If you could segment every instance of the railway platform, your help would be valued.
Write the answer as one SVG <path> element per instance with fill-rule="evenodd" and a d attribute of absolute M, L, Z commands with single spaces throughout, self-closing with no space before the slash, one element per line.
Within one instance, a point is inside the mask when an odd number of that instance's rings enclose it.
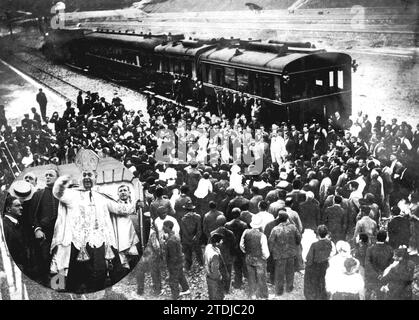
<path fill-rule="evenodd" d="M 47 115 L 51 115 L 53 111 L 58 111 L 61 115 L 64 110 L 66 100 L 45 86 L 17 69 L 5 61 L 0 59 L 0 104 L 4 104 L 8 123 L 14 128 L 19 125 L 25 113 L 29 113 L 32 119 L 31 108 L 35 106 L 40 114 L 39 106 L 36 100 L 36 95 L 38 92 L 39 88 L 42 88 L 48 99 L 47 111 Z"/>

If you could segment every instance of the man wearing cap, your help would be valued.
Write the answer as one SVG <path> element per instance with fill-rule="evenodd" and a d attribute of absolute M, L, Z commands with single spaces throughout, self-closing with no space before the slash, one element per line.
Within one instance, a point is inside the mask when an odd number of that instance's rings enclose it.
<path fill-rule="evenodd" d="M 238 208 L 233 208 L 231 215 L 232 220 L 226 223 L 225 222 L 225 227 L 233 232 L 235 238 L 234 247 L 233 267 L 234 271 L 234 278 L 233 287 L 238 288 L 242 287 L 243 272 L 244 272 L 243 268 L 245 268 L 244 254 L 240 248 L 240 241 L 244 231 L 248 229 L 248 225 L 240 219 L 241 214 L 241 210 Z"/>
<path fill-rule="evenodd" d="M 186 210 L 186 214 L 182 218 L 180 222 L 180 226 L 181 240 L 183 252 L 185 256 L 185 268 L 188 272 L 190 270 L 193 262 L 192 258 L 192 254 L 194 251 L 198 262 L 200 266 L 203 266 L 203 260 L 201 248 L 200 244 L 200 240 L 202 232 L 201 225 L 201 218 L 195 211 L 196 206 L 191 201 L 182 206 Z"/>
<path fill-rule="evenodd" d="M 216 222 L 217 228 L 211 233 L 210 237 L 215 234 L 220 234 L 223 238 L 223 243 L 220 247 L 221 256 L 223 260 L 224 266 L 222 273 L 223 277 L 223 281 L 225 293 L 229 293 L 230 289 L 231 277 L 234 258 L 236 255 L 236 249 L 237 251 L 236 242 L 237 242 L 233 232 L 225 227 L 226 219 L 224 215 L 217 216 Z"/>
<path fill-rule="evenodd" d="M 288 215 L 285 213 L 280 213 L 277 218 L 279 224 L 273 228 L 268 240 L 269 248 L 275 262 L 275 291 L 277 295 L 282 295 L 284 290 L 284 279 L 286 283 L 286 292 L 292 292 L 294 284 L 294 263 L 298 253 L 298 247 L 301 241 L 301 235 L 296 226 L 288 221 Z"/>
<path fill-rule="evenodd" d="M 190 197 L 188 195 L 189 191 L 189 187 L 186 185 L 182 185 L 180 188 L 180 194 L 179 198 L 176 199 L 175 202 L 174 206 L 175 216 L 179 223 L 184 215 L 188 212 L 184 209 L 184 205 L 187 203 L 192 201 Z"/>
<path fill-rule="evenodd" d="M 182 248 L 179 236 L 174 233 L 173 229 L 174 225 L 173 221 L 166 220 L 163 224 L 163 232 L 167 235 L 166 248 L 166 259 L 169 276 L 169 284 L 171 291 L 173 301 L 177 299 L 183 295 L 190 294 L 189 286 L 187 281 L 183 272 L 183 259 Z M 182 288 L 182 292 L 179 292 L 179 284 Z"/>
<path fill-rule="evenodd" d="M 249 297 L 254 298 L 256 292 L 256 297 L 264 299 L 268 299 L 268 292 L 266 274 L 266 260 L 270 255 L 268 247 L 268 242 L 266 236 L 261 231 L 263 221 L 261 216 L 254 215 L 250 225 L 252 229 L 248 229 L 244 231 L 240 241 L 240 248 L 245 255 L 246 255 L 245 260 L 248 273 L 249 291 Z"/>
<path fill-rule="evenodd" d="M 206 276 L 207 281 L 208 291 L 209 300 L 223 300 L 224 298 L 223 270 L 224 268 L 223 257 L 222 259 L 220 248 L 224 241 L 222 235 L 218 234 L 213 234 L 209 240 L 209 244 L 206 246 L 204 255 Z"/>

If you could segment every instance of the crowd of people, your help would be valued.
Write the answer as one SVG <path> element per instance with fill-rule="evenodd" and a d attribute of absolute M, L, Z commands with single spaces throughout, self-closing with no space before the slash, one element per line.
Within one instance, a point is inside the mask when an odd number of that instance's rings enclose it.
<path fill-rule="evenodd" d="M 350 119 L 343 119 L 338 112 L 329 118 L 326 125 L 317 121 L 301 124 L 276 123 L 266 129 L 260 117 L 261 102 L 244 96 L 232 95 L 232 107 L 227 114 L 218 104 L 208 106 L 208 99 L 201 97 L 195 108 L 189 108 L 149 95 L 147 109 L 148 115 L 126 108 L 117 95 L 110 103 L 96 93 L 80 93 L 77 99 L 77 110 L 69 103 L 61 116 L 56 113 L 42 121 L 35 108 L 32 120 L 27 114 L 15 131 L 5 123 L 2 129 L 2 135 L 18 166 L 28 167 L 49 163 L 61 164 L 74 162 L 75 155 L 82 148 L 94 150 L 100 157 L 111 156 L 119 160 L 143 182 L 145 200 L 139 204 L 151 228 L 137 275 L 138 294 L 143 294 L 145 274 L 151 270 L 154 293 L 159 295 L 162 287 L 161 271 L 166 263 L 173 300 L 191 291 L 184 273 L 194 263 L 193 256 L 206 274 L 210 299 L 222 299 L 232 288 L 242 288 L 247 278 L 249 297 L 269 298 L 267 282 L 274 284 L 276 296 L 294 291 L 294 272 L 304 273 L 304 294 L 307 299 L 409 299 L 418 297 L 419 214 L 418 203 L 419 124 L 415 130 L 407 123 L 392 119 L 389 124 L 379 116 L 373 125 L 362 111 Z M 2 160 L 3 180 L 12 179 L 7 162 Z M 218 102 L 223 100 L 220 92 Z"/>

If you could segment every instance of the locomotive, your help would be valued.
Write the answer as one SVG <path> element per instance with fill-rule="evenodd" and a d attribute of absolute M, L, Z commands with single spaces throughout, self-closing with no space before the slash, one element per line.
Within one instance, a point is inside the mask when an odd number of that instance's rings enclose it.
<path fill-rule="evenodd" d="M 310 43 L 290 42 L 271 40 L 214 39 L 186 38 L 181 34 L 151 34 L 139 33 L 132 30 L 116 31 L 108 29 L 86 30 L 54 30 L 45 37 L 45 52 L 49 52 L 59 61 L 69 63 L 109 77 L 128 80 L 135 83 L 138 88 L 144 88 L 150 83 L 156 84 L 156 90 L 164 93 L 169 91 L 171 80 L 181 76 L 189 80 L 186 86 L 187 95 L 191 94 L 193 85 L 197 80 L 202 83 L 206 96 L 213 97 L 222 90 L 247 96 L 260 101 L 267 116 L 265 120 L 268 124 L 279 122 L 299 124 L 315 119 L 323 123 L 337 111 L 346 119 L 352 112 L 351 68 L 353 59 L 347 54 L 339 52 L 329 52 L 315 48 Z"/>

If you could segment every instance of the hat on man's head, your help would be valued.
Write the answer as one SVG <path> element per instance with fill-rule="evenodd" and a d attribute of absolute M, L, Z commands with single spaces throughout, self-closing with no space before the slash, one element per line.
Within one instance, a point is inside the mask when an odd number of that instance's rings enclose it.
<path fill-rule="evenodd" d="M 184 206 L 183 204 L 183 209 L 190 210 L 194 210 L 196 207 L 193 203 L 192 201 L 188 201 Z"/>
<path fill-rule="evenodd" d="M 283 180 L 279 182 L 276 186 L 276 188 L 283 189 L 285 190 L 289 188 L 290 187 L 290 183 L 287 181 Z"/>
<path fill-rule="evenodd" d="M 9 194 L 12 196 L 17 198 L 23 202 L 26 201 L 30 200 L 35 192 L 35 189 L 33 185 L 23 180 L 19 180 L 14 182 L 13 182 L 9 189 Z"/>
<path fill-rule="evenodd" d="M 255 214 L 257 215 L 253 215 L 252 218 L 250 225 L 252 228 L 256 228 L 257 229 L 262 227 L 263 225 L 263 220 L 262 216 Z"/>

